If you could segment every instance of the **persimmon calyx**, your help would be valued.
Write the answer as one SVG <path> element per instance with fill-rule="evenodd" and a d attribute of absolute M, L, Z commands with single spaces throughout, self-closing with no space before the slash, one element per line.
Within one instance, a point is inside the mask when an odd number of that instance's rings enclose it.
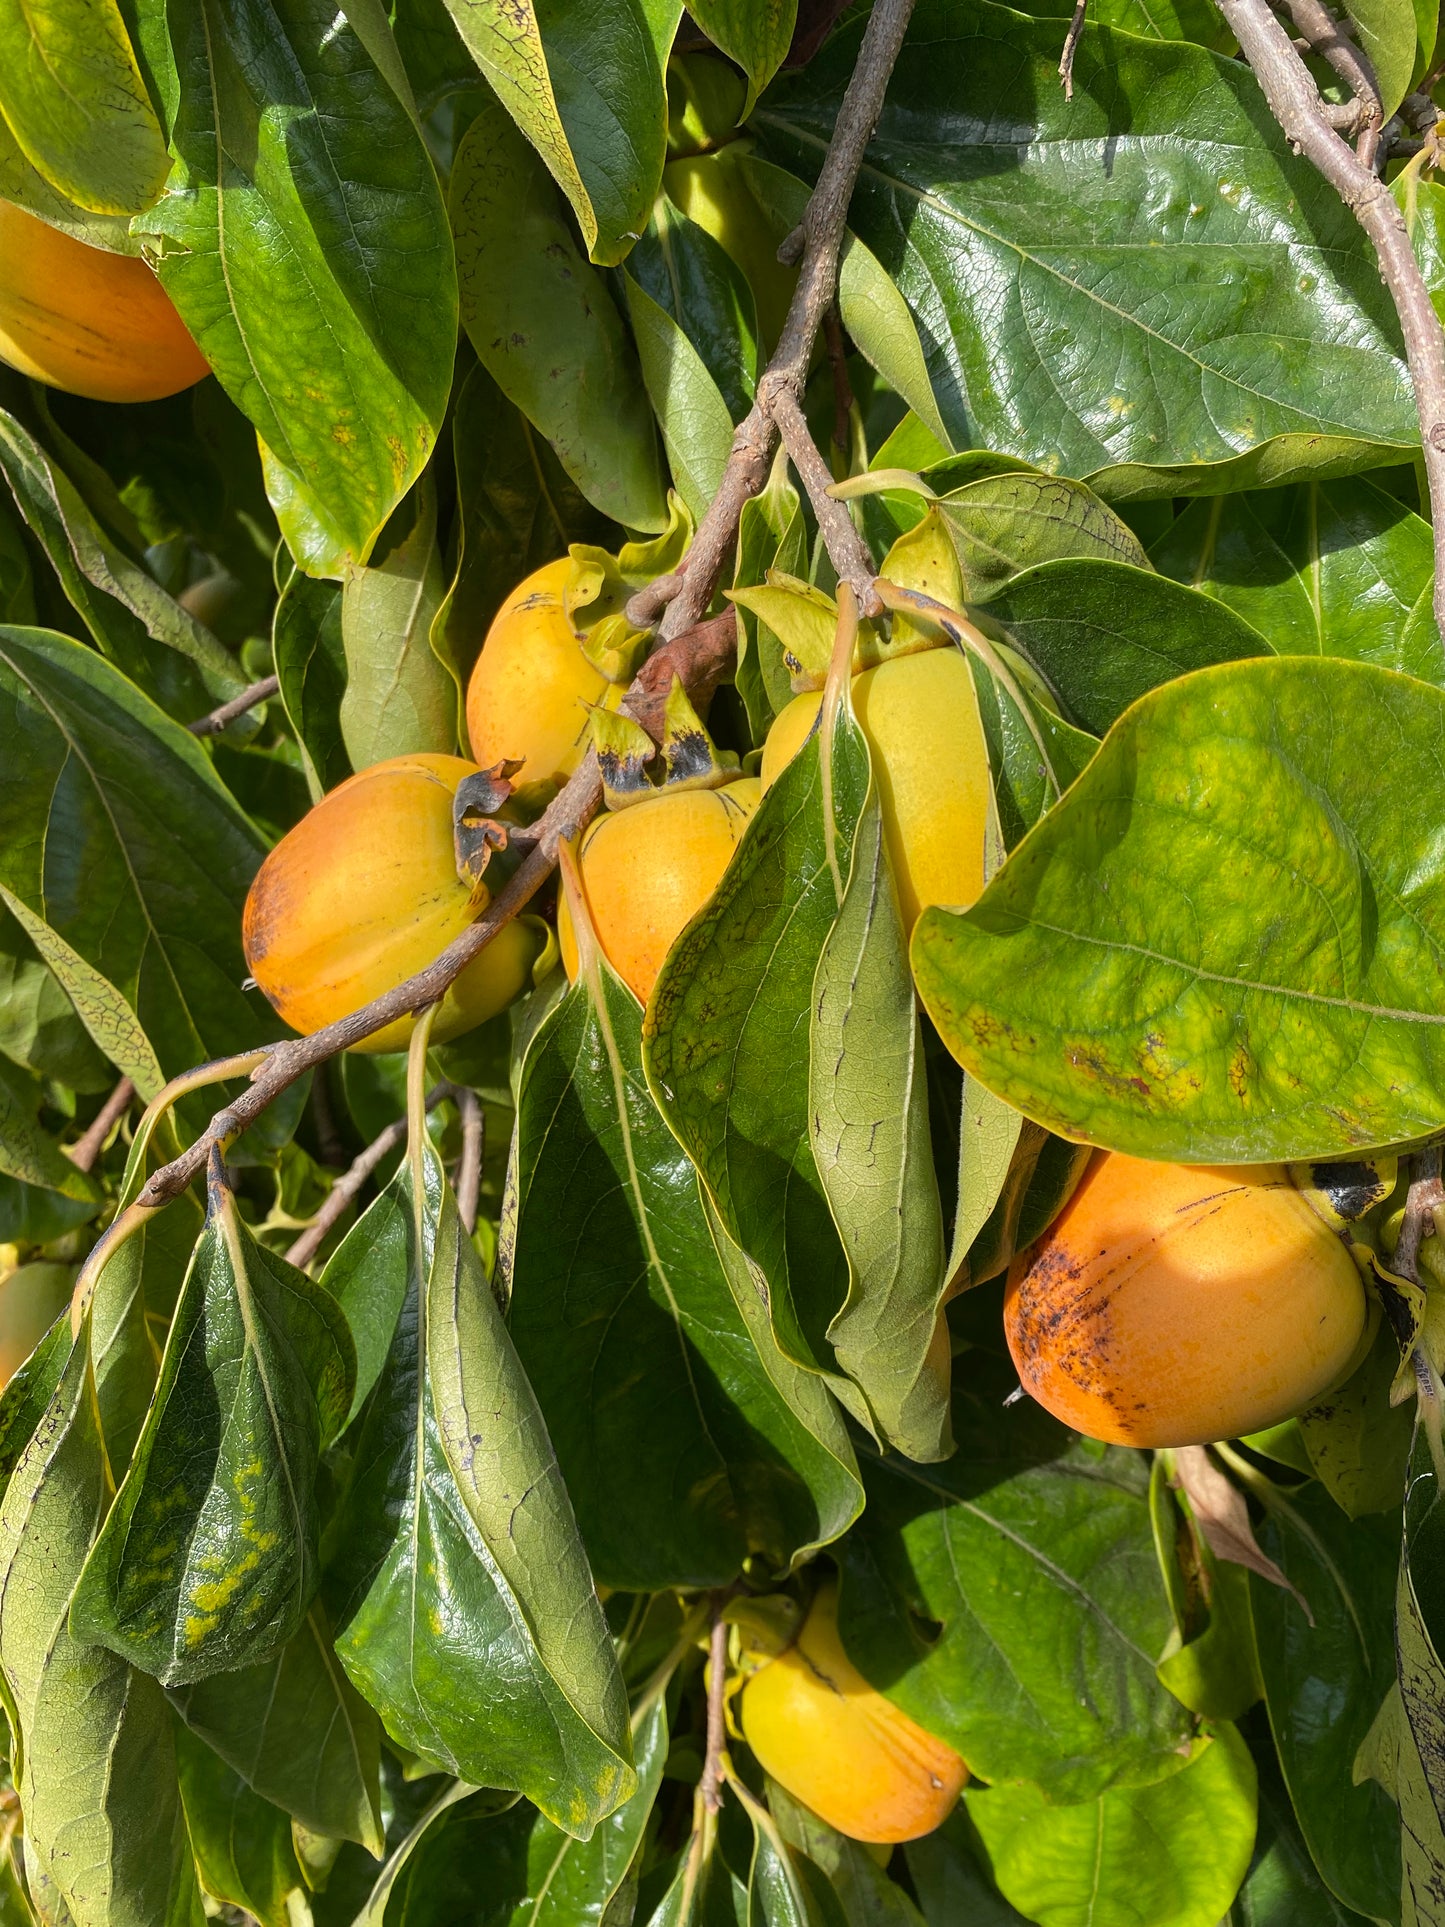
<path fill-rule="evenodd" d="M 691 514 L 674 490 L 669 492 L 669 521 L 661 534 L 645 542 L 628 542 L 615 554 L 594 545 L 573 544 L 568 548 L 572 566 L 563 591 L 563 611 L 587 660 L 610 682 L 625 685 L 631 681 L 647 651 L 651 633 L 630 623 L 624 609 L 631 596 L 658 576 L 674 571 L 690 546 L 694 530 Z"/>
<path fill-rule="evenodd" d="M 453 827 L 457 874 L 462 881 L 474 889 L 480 886 L 493 855 L 505 851 L 509 845 L 514 827 L 498 818 L 515 793 L 511 779 L 523 765 L 517 759 L 504 759 L 490 768 L 466 777 L 459 783 L 453 799 Z"/>
<path fill-rule="evenodd" d="M 592 734 L 608 809 L 616 811 L 664 792 L 720 788 L 736 780 L 742 771 L 736 754 L 718 749 L 697 713 L 679 676 L 674 675 L 665 704 L 663 737 L 660 745 L 628 713 L 592 706 Z"/>

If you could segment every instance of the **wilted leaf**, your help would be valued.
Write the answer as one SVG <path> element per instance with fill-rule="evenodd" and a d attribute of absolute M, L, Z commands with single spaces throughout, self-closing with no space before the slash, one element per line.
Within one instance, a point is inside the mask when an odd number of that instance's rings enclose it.
<path fill-rule="evenodd" d="M 531 1041 L 521 1073 L 513 1181 L 516 1192 L 510 1259 L 510 1330 L 550 1430 L 594 1571 L 609 1585 L 638 1590 L 727 1584 L 753 1553 L 778 1572 L 845 1529 L 861 1503 L 851 1447 L 825 1389 L 778 1354 L 765 1320 L 750 1334 L 716 1252 L 688 1159 L 658 1114 L 643 1081 L 637 1003 L 600 957 L 596 968 L 556 1004 Z"/>
<path fill-rule="evenodd" d="M 1002 1407 L 1015 1374 L 1002 1362 L 974 1350 L 963 1355 L 954 1394 L 955 1457 L 935 1468 L 861 1453 L 869 1506 L 842 1548 L 841 1632 L 853 1662 L 915 1720 L 950 1743 L 985 1780 L 1035 1782 L 1052 1800 L 1088 1800 L 1109 1787 L 1142 1784 L 1170 1770 L 1190 1723 L 1184 1710 L 1160 1685 L 1154 1668 L 1173 1624 L 1155 1559 L 1143 1467 L 1135 1455 L 1111 1449 L 1100 1458 L 1031 1404 Z"/>
<path fill-rule="evenodd" d="M 100 214 L 134 215 L 148 207 L 160 193 L 167 171 L 165 144 L 132 51 L 121 10 L 112 0 L 54 0 L 40 8 L 9 0 L 0 9 L 0 112 L 23 155 L 55 190 L 84 209 Z"/>
<path fill-rule="evenodd" d="M 926 910 L 913 940 L 913 968 L 930 1015 L 963 1065 L 1028 1115 L 1072 1136 L 1153 1157 L 1231 1161 L 1337 1157 L 1440 1128 L 1445 1016 L 1440 953 L 1445 938 L 1433 832 L 1410 803 L 1438 786 L 1445 693 L 1368 665 L 1282 658 L 1242 663 L 1184 678 L 1152 693 L 1121 718 L 1082 777 L 1017 851 L 969 913 Z M 1360 743 L 1390 744 L 1389 758 L 1359 754 Z"/>
<path fill-rule="evenodd" d="M 355 1359 L 343 1316 L 327 1293 L 251 1236 L 213 1165 L 206 1224 L 172 1322 L 156 1393 L 129 1468 L 76 1591 L 73 1619 L 77 1633 L 122 1654 L 167 1684 L 180 1684 L 265 1660 L 300 1628 L 319 1582 L 317 1478 L 321 1451 L 337 1433 L 350 1403 Z"/>
<path fill-rule="evenodd" d="M 415 1147 L 396 1184 L 411 1208 L 407 1245 L 400 1254 L 390 1239 L 376 1253 L 389 1275 L 405 1259 L 401 1292 L 392 1280 L 364 1294 L 374 1303 L 391 1294 L 402 1301 L 389 1351 L 355 1438 L 351 1487 L 333 1530 L 332 1594 L 339 1655 L 353 1680 L 401 1744 L 474 1784 L 518 1785 L 554 1822 L 583 1838 L 632 1791 L 622 1690 L 605 1625 L 541 1416 L 429 1143 Z M 347 1241 L 368 1237 L 364 1219 Z"/>
<path fill-rule="evenodd" d="M 632 528 L 659 532 L 667 519 L 652 416 L 634 349 L 604 281 L 578 250 L 548 175 L 497 104 L 488 104 L 474 120 L 455 157 L 449 199 L 456 240 L 462 320 L 479 358 L 501 388 L 548 440 L 583 495 L 601 511 Z"/>
<path fill-rule="evenodd" d="M 170 135 L 174 165 L 165 197 L 135 225 L 156 261 L 162 283 L 228 394 L 252 421 L 271 456 L 319 503 L 353 561 L 362 562 L 394 507 L 426 464 L 441 423 L 452 375 L 456 325 L 455 270 L 442 197 L 420 130 L 368 53 L 353 23 L 320 0 L 271 0 L 248 10 L 206 0 L 168 18 L 179 90 Z"/>
<path fill-rule="evenodd" d="M 1059 27 L 977 1 L 964 7 L 928 0 L 916 10 L 850 210 L 850 223 L 897 280 L 920 322 L 935 392 L 955 440 L 1015 453 L 1084 478 L 1107 465 L 1138 464 L 1159 495 L 1250 484 L 1213 468 L 1282 435 L 1296 436 L 1296 465 L 1345 459 L 1364 467 L 1416 442 L 1416 430 L 1395 318 L 1353 216 L 1269 119 L 1248 68 L 1194 48 L 1086 26 L 1075 59 L 1073 100 L 1058 85 Z M 778 158 L 810 174 L 818 167 L 863 30 L 861 18 L 846 24 L 805 72 L 777 84 L 754 118 Z"/>
<path fill-rule="evenodd" d="M 99 1048 L 150 1097 L 160 1078 L 255 1044 L 278 1030 L 274 1018 L 239 989 L 245 970 L 239 935 L 239 908 L 264 851 L 260 837 L 229 796 L 196 738 L 164 715 L 114 667 L 84 645 L 51 632 L 0 628 L 0 739 L 8 746 L 0 765 L 0 890 L 74 1001 Z"/>

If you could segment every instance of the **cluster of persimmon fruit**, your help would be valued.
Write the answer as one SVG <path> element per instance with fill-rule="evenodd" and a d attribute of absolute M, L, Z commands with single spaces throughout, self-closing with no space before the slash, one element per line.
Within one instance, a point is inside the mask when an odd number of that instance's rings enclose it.
<path fill-rule="evenodd" d="M 1003 1329 L 1024 1388 L 1066 1425 L 1098 1441 L 1163 1448 L 1254 1434 L 1303 1410 L 1353 1372 L 1373 1334 L 1374 1314 L 1348 1228 L 1317 1183 L 1282 1167 L 1201 1168 L 1099 1152 L 1049 1230 L 1008 1269 Z M 492 896 L 483 865 L 459 863 L 455 822 L 461 785 L 485 776 L 501 799 L 499 821 L 524 829 L 617 718 L 641 640 L 577 604 L 577 558 L 568 555 L 533 572 L 499 606 L 470 677 L 465 711 L 472 755 L 404 754 L 359 771 L 328 794 L 270 851 L 251 888 L 242 918 L 245 955 L 257 984 L 291 1027 L 309 1034 L 414 976 L 484 911 Z M 767 792 L 817 729 L 823 694 L 809 689 L 776 716 L 754 774 L 719 753 L 618 790 L 580 838 L 557 910 L 556 947 L 574 983 L 599 953 L 645 1007 L 672 945 L 712 897 Z M 742 1639 L 737 1651 L 741 1728 L 765 1770 L 845 1835 L 880 1844 L 919 1837 L 943 1820 L 968 1776 L 963 1760 L 866 1683 L 839 1638 L 837 1583 L 827 1580 L 783 1637 Z M 969 906 L 982 894 L 990 777 L 967 660 L 951 642 L 862 667 L 851 679 L 851 705 L 870 748 L 898 902 L 906 932 L 928 905 Z M 206 364 L 146 263 L 95 249 L 0 201 L 0 357 L 30 376 L 78 394 L 115 402 L 160 398 L 203 377 Z M 452 982 L 433 1017 L 432 1039 L 441 1044 L 501 1013 L 553 964 L 553 931 L 541 917 L 512 919 Z M 14 1267 L 5 1281 L 0 1380 L 10 1377 L 66 1302 L 73 1273 L 63 1264 Z M 695 163 L 674 186 L 695 217 L 718 227 L 718 183 Z M 417 1020 L 405 1016 L 355 1047 L 371 1052 L 404 1049 Z"/>

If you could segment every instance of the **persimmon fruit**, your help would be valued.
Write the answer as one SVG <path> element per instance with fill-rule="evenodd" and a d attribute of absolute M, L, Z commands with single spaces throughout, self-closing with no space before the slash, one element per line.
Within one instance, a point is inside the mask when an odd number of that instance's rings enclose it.
<path fill-rule="evenodd" d="M 766 1772 L 837 1831 L 861 1842 L 891 1843 L 917 1839 L 937 1827 L 950 1813 L 968 1776 L 964 1762 L 950 1747 L 925 1731 L 866 1681 L 844 1651 L 837 1629 L 837 1586 L 830 1581 L 818 1591 L 796 1641 L 750 1676 L 741 1692 L 740 1721 L 749 1746 Z"/>
<path fill-rule="evenodd" d="M 1114 1153 L 1097 1155 L 1078 1189 L 1048 1231 L 1010 1267 L 1004 1314 L 1007 1342 L 1025 1390 L 1065 1424 L 1095 1439 L 1143 1448 L 1205 1443 L 1260 1431 L 1306 1408 L 1353 1369 L 1367 1326 L 1367 1300 L 1360 1274 L 1342 1237 L 1312 1208 L 1281 1166 L 1218 1168 L 1160 1163 Z"/>
<path fill-rule="evenodd" d="M 890 858 L 906 930 L 910 933 L 924 907 L 934 904 L 967 909 L 982 892 L 990 775 L 970 669 L 964 656 L 954 648 L 936 648 L 894 658 L 860 673 L 851 682 L 854 711 L 872 752 Z M 812 691 L 795 697 L 776 717 L 765 742 L 760 773 L 764 793 L 807 741 L 821 709 L 822 693 Z"/>
<path fill-rule="evenodd" d="M 0 201 L 0 357 L 22 374 L 72 394 L 109 402 L 138 402 L 163 398 L 195 384 L 209 372 L 207 363 L 151 268 L 142 260 L 91 247 L 8 202 Z"/>
<path fill-rule="evenodd" d="M 514 780 L 520 791 L 561 785 L 576 769 L 589 744 L 590 707 L 618 708 L 626 686 L 611 682 L 588 658 L 566 612 L 563 595 L 574 563 L 565 557 L 534 572 L 513 590 L 495 616 L 469 680 L 466 705 L 468 733 L 474 757 L 485 768 L 505 759 L 521 763 Z"/>
<path fill-rule="evenodd" d="M 456 756 L 416 754 L 374 764 L 329 792 L 270 852 L 253 881 L 242 916 L 246 960 L 259 987 L 289 1025 L 306 1035 L 348 1014 L 424 968 L 481 913 L 491 898 L 485 882 L 470 887 L 457 873 L 453 828 L 453 800 L 460 782 L 477 767 Z M 454 980 L 437 1010 L 432 1036 L 439 1043 L 456 1036 L 501 1011 L 523 990 L 541 946 L 535 923 L 512 921 Z M 368 1053 L 404 1048 L 416 1020 L 399 1019 L 354 1047 Z"/>
<path fill-rule="evenodd" d="M 594 819 L 582 841 L 578 868 L 589 914 L 604 955 L 645 1005 L 666 956 L 681 931 L 713 894 L 762 795 L 756 778 L 741 778 L 716 789 L 660 790 L 657 795 Z M 577 980 L 578 950 L 571 915 L 564 895 L 559 909 L 558 938 L 569 980 Z"/>
<path fill-rule="evenodd" d="M 0 1388 L 7 1384 L 38 1345 L 56 1319 L 69 1304 L 77 1272 L 74 1266 L 51 1262 L 34 1262 L 19 1266 L 0 1280 Z"/>

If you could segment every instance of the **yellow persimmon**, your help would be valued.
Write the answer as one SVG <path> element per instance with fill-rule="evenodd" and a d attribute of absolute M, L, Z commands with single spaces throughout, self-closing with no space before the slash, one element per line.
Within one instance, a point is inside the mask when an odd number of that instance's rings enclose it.
<path fill-rule="evenodd" d="M 153 271 L 144 261 L 90 247 L 10 203 L 0 201 L 0 358 L 25 375 L 67 392 L 103 401 L 132 402 L 159 399 L 192 385 L 208 374 L 208 366 Z"/>
<path fill-rule="evenodd" d="M 968 1776 L 963 1760 L 947 1745 L 928 1733 L 871 1686 L 847 1657 L 837 1631 L 837 1587 L 829 1582 L 818 1593 L 795 1643 L 748 1678 L 741 1697 L 741 1723 L 747 1742 L 766 1773 L 838 1831 L 858 1841 L 887 1843 L 916 1839 L 937 1827 L 949 1814 Z"/>
<path fill-rule="evenodd" d="M 979 897 L 984 885 L 984 856 L 990 776 L 969 665 L 958 649 L 937 648 L 895 658 L 856 675 L 852 684 L 853 709 L 871 749 L 891 861 L 906 930 L 910 932 L 923 908 L 934 903 L 964 909 Z M 764 792 L 799 751 L 814 727 L 822 702 L 821 693 L 811 692 L 795 697 L 775 719 L 764 745 L 760 775 Z"/>
<path fill-rule="evenodd" d="M 609 964 L 645 1004 L 668 951 L 685 926 L 712 896 L 761 796 L 758 780 L 743 777 L 721 788 L 667 791 L 593 820 L 582 841 L 579 869 L 590 917 Z M 565 895 L 559 907 L 558 938 L 569 979 L 576 981 L 579 955 Z"/>
<path fill-rule="evenodd" d="M 522 764 L 514 779 L 519 789 L 559 784 L 574 772 L 587 748 L 591 705 L 615 709 L 625 693 L 624 685 L 611 682 L 588 658 L 568 618 L 563 598 L 574 564 L 565 557 L 534 572 L 512 592 L 494 618 L 468 684 L 467 723 L 473 754 L 487 768 L 506 758 Z"/>
<path fill-rule="evenodd" d="M 242 918 L 246 960 L 259 987 L 290 1026 L 306 1035 L 349 1013 L 423 969 L 483 911 L 491 896 L 484 882 L 471 887 L 457 875 L 452 803 L 459 783 L 477 767 L 455 756 L 416 754 L 374 764 L 329 793 L 270 852 L 250 888 Z M 433 1040 L 443 1042 L 498 1013 L 523 990 L 540 947 L 536 924 L 512 922 L 460 973 L 441 1002 L 433 1027 Z M 415 1025 L 411 1017 L 400 1019 L 355 1047 L 363 1052 L 403 1049 Z"/>
<path fill-rule="evenodd" d="M 49 1262 L 33 1262 L 14 1269 L 0 1281 L 0 1387 L 9 1382 L 69 1302 L 77 1272 L 73 1266 Z"/>
<path fill-rule="evenodd" d="M 1367 1301 L 1359 1272 L 1344 1242 L 1313 1209 L 1282 1167 L 1211 1168 L 1168 1164 L 1101 1153 L 1050 1230 L 1011 1266 L 1005 1304 L 1006 1337 L 1024 1389 L 1067 1425 L 1100 1440 L 1144 1447 L 1205 1443 L 1262 1430 L 1305 1408 L 1350 1371 L 1366 1329 Z"/>

